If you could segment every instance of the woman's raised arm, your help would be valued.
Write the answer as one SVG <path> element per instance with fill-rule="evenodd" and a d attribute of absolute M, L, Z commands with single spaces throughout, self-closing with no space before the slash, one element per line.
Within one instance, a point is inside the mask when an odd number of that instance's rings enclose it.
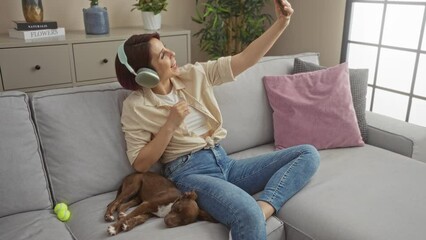
<path fill-rule="evenodd" d="M 283 32 L 288 25 L 291 17 L 294 12 L 289 2 L 285 0 L 274 0 L 275 7 L 275 11 L 277 19 L 264 33 L 248 45 L 242 52 L 232 56 L 231 65 L 232 71 L 234 76 L 236 76 L 255 64 L 266 54 L 276 41 Z M 281 9 L 280 4 L 283 4 Z"/>

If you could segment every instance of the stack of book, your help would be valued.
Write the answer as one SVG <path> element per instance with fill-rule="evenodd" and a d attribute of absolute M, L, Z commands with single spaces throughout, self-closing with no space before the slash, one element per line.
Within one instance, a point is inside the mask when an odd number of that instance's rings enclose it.
<path fill-rule="evenodd" d="M 12 29 L 9 29 L 9 37 L 23 39 L 27 40 L 40 39 L 50 38 L 54 37 L 59 38 L 65 36 L 65 29 L 62 27 L 58 27 L 57 21 L 51 21 L 35 22 L 31 23 L 23 21 L 14 21 L 16 27 Z"/>

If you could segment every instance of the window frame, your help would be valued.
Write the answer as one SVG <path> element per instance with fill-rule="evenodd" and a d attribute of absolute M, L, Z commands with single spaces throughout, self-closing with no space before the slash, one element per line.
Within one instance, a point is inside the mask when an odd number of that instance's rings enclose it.
<path fill-rule="evenodd" d="M 420 99 L 426 101 L 426 97 L 414 94 L 415 85 L 418 71 L 419 61 L 421 54 L 426 54 L 426 50 L 421 50 L 425 33 L 426 17 L 426 2 L 404 1 L 394 1 L 384 0 L 380 1 L 376 0 L 347 0 L 346 2 L 342 43 L 340 61 L 342 63 L 347 61 L 348 53 L 348 47 L 350 43 L 369 46 L 377 47 L 377 53 L 373 83 L 368 83 L 368 87 L 372 88 L 371 95 L 370 106 L 366 106 L 367 110 L 373 111 L 374 107 L 374 102 L 376 89 L 378 89 L 407 96 L 408 96 L 408 104 L 406 114 L 405 121 L 409 123 L 413 98 Z M 424 6 L 423 17 L 423 21 L 421 25 L 419 40 L 417 49 L 412 49 L 401 47 L 391 46 L 382 44 L 386 13 L 387 8 L 389 4 L 396 5 L 417 5 Z M 413 74 L 410 85 L 410 92 L 408 93 L 380 86 L 377 85 L 377 77 L 380 60 L 380 55 L 383 48 L 408 52 L 412 52 L 416 54 L 413 72 Z M 379 41 L 377 44 L 355 41 L 349 40 L 350 26 L 353 3 L 378 3 L 383 4 L 383 13 L 380 28 Z"/>

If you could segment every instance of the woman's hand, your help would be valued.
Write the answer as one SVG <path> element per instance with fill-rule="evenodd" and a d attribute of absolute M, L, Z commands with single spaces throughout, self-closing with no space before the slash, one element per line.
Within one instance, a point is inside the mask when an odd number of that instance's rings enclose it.
<path fill-rule="evenodd" d="M 181 125 L 185 118 L 189 113 L 189 107 L 186 101 L 182 100 L 181 100 L 170 109 L 170 113 L 168 118 L 166 124 L 170 124 L 170 125 L 175 131 Z"/>
<path fill-rule="evenodd" d="M 284 0 L 274 0 L 275 8 L 275 12 L 278 20 L 284 21 L 284 28 L 288 26 L 290 22 L 291 17 L 294 11 L 291 6 L 291 5 L 288 1 Z"/>
<path fill-rule="evenodd" d="M 184 119 L 189 113 L 189 108 L 187 102 L 182 100 L 170 108 L 170 113 L 165 124 L 160 129 L 158 133 L 153 136 L 151 141 L 142 148 L 139 153 L 133 164 L 134 169 L 139 172 L 145 172 L 149 170 L 153 164 L 159 160 L 163 154 L 172 137 L 175 130 L 179 128 L 182 123 Z"/>
<path fill-rule="evenodd" d="M 232 56 L 231 61 L 231 66 L 232 72 L 235 77 L 247 69 L 255 64 L 269 51 L 273 44 L 277 41 L 278 37 L 282 34 L 288 25 L 291 17 L 294 11 L 291 6 L 289 2 L 285 0 L 274 0 L 275 7 L 275 11 L 277 16 L 277 20 L 259 37 L 249 44 L 249 46 L 240 53 Z M 279 6 L 282 2 L 283 10 L 282 12 Z"/>

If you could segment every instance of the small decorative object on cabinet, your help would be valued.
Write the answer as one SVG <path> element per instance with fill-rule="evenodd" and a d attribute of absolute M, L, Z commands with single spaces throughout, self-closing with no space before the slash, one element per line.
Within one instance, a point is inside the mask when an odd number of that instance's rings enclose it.
<path fill-rule="evenodd" d="M 137 0 L 137 3 L 133 4 L 134 8 L 130 11 L 132 11 L 136 9 L 141 11 L 143 24 L 144 25 L 144 29 L 149 30 L 159 30 L 161 27 L 161 12 L 163 11 L 167 11 L 166 7 L 168 6 L 167 0 Z"/>
<path fill-rule="evenodd" d="M 42 0 L 22 0 L 22 6 L 24 17 L 26 21 L 27 22 L 42 22 L 43 20 L 43 9 Z"/>
<path fill-rule="evenodd" d="M 86 34 L 91 34 L 96 35 L 105 34 L 109 33 L 109 26 L 108 13 L 106 8 L 101 8 L 103 7 L 98 6 L 98 0 L 90 0 L 90 8 L 86 9 L 83 9 L 84 21 L 85 28 Z"/>

